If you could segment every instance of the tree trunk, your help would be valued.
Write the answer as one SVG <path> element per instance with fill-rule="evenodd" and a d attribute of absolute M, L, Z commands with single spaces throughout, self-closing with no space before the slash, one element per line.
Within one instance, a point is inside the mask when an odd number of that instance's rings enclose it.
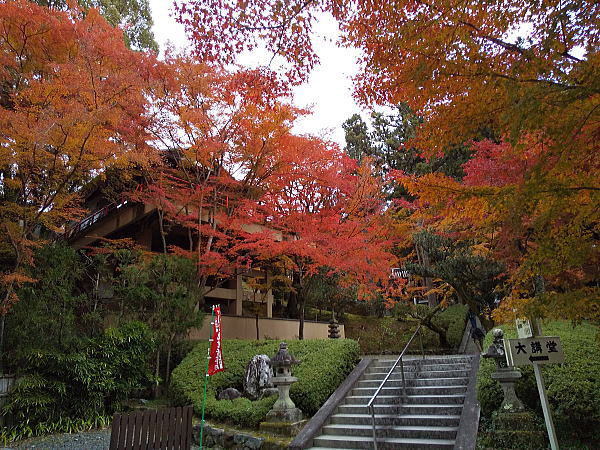
<path fill-rule="evenodd" d="M 2 314 L 0 318 L 0 375 L 4 374 L 3 373 L 4 347 L 4 340 L 5 318 L 5 314 Z"/>
<path fill-rule="evenodd" d="M 166 365 L 165 384 L 168 386 L 170 379 L 170 371 L 172 347 L 172 339 L 170 339 L 168 344 L 167 355 Z"/>
<path fill-rule="evenodd" d="M 439 343 L 442 348 L 450 348 L 449 344 L 447 340 L 446 331 L 443 329 L 439 327 L 429 320 L 430 321 L 423 322 L 422 325 L 426 326 L 426 327 L 435 332 L 438 336 Z"/>
<path fill-rule="evenodd" d="M 490 330 L 495 326 L 494 321 L 490 318 L 481 313 L 478 303 L 474 299 L 473 301 L 474 296 L 466 292 L 460 285 L 456 284 L 457 285 L 452 285 L 458 295 L 459 299 L 463 304 L 468 305 L 470 310 L 479 318 L 481 324 L 484 329 L 484 333 Z"/>
<path fill-rule="evenodd" d="M 413 317 L 419 320 L 420 324 L 421 325 L 429 329 L 437 334 L 440 346 L 444 348 L 449 348 L 449 344 L 447 340 L 446 331 L 432 322 L 432 318 L 438 313 L 442 306 L 443 305 L 439 304 L 424 317 L 421 317 L 416 314 L 412 314 Z"/>
<path fill-rule="evenodd" d="M 289 293 L 287 306 L 286 309 L 286 313 L 287 317 L 291 319 L 295 319 L 299 318 L 299 306 L 300 284 L 299 273 L 294 271 L 292 281 L 292 291 Z"/>
<path fill-rule="evenodd" d="M 425 269 L 430 269 L 430 262 L 428 254 L 426 250 L 421 246 L 417 244 L 416 250 L 418 261 Z M 427 294 L 428 306 L 434 308 L 437 304 L 437 296 L 433 293 Z M 433 279 L 430 277 L 424 277 L 424 284 L 429 292 L 433 287 Z"/>
<path fill-rule="evenodd" d="M 305 306 L 305 302 L 304 298 L 300 298 L 300 302 L 299 327 L 299 339 L 302 340 L 304 339 L 304 332 Z"/>
<path fill-rule="evenodd" d="M 163 248 L 163 254 L 167 254 L 166 232 L 164 228 L 164 213 L 160 208 L 158 209 L 157 209 L 159 228 L 160 235 Z"/>
<path fill-rule="evenodd" d="M 297 293 L 293 292 L 290 292 L 288 296 L 288 300 L 286 308 L 286 314 L 287 318 L 291 319 L 295 319 L 298 318 L 298 310 Z"/>
<path fill-rule="evenodd" d="M 256 333 L 256 339 L 258 340 L 260 339 L 259 326 L 259 314 L 257 311 L 255 315 Z"/>
<path fill-rule="evenodd" d="M 159 386 L 158 381 L 159 377 L 160 359 L 160 348 L 157 349 L 155 364 L 155 378 L 156 378 L 155 382 L 153 386 L 153 399 L 157 399 L 159 395 Z"/>

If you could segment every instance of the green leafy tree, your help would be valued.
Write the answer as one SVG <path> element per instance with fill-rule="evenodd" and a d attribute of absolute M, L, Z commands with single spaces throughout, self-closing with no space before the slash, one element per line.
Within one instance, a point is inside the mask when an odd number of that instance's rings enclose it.
<path fill-rule="evenodd" d="M 346 152 L 350 157 L 359 161 L 366 157 L 372 158 L 379 170 L 379 175 L 387 180 L 386 187 L 387 194 L 389 199 L 400 198 L 412 199 L 404 187 L 388 177 L 396 171 L 412 175 L 423 175 L 428 173 L 439 172 L 459 180 L 464 176 L 463 165 L 471 158 L 472 152 L 467 145 L 455 145 L 450 147 L 441 155 L 425 157 L 420 149 L 410 145 L 410 140 L 416 136 L 417 129 L 422 122 L 422 118 L 415 114 L 406 103 L 400 103 L 392 108 L 391 113 L 372 111 L 371 116 L 371 130 L 359 114 L 355 114 L 341 125 L 345 132 Z"/>
<path fill-rule="evenodd" d="M 505 269 L 499 262 L 487 256 L 484 251 L 473 242 L 466 240 L 457 240 L 425 230 L 414 234 L 413 239 L 415 245 L 426 250 L 429 257 L 428 263 L 407 263 L 406 268 L 411 274 L 441 280 L 449 285 L 459 303 L 466 304 L 474 313 L 478 314 L 485 328 L 489 329 L 494 325 L 489 314 L 495 306 L 495 301 L 505 279 L 504 273 Z"/>
<path fill-rule="evenodd" d="M 159 345 L 155 361 L 155 378 L 159 378 L 162 359 L 162 354 L 166 355 L 164 359 L 164 380 L 168 382 L 171 366 L 171 356 L 174 345 L 185 338 L 188 330 L 194 326 L 201 327 L 204 314 L 199 303 L 200 293 L 197 283 L 197 268 L 193 261 L 183 257 L 167 254 L 159 254 L 148 256 L 134 250 L 117 250 L 114 254 L 115 271 L 110 281 L 114 286 L 116 296 L 121 300 L 121 315 L 135 317 L 147 323 L 157 334 Z"/>
<path fill-rule="evenodd" d="M 6 317 L 8 323 L 5 350 L 2 355 L 6 372 L 16 374 L 18 381 L 4 409 L 12 421 L 3 432 L 4 436 L 19 438 L 55 432 L 69 432 L 106 425 L 108 415 L 121 408 L 122 400 L 147 388 L 154 380 L 150 359 L 155 349 L 155 334 L 145 323 L 125 321 L 117 328 L 104 329 L 108 306 L 100 304 L 90 285 L 84 256 L 72 248 L 62 244 L 42 246 L 35 251 L 33 263 L 26 268 L 28 276 L 36 280 L 19 288 L 18 294 L 21 299 Z"/>
<path fill-rule="evenodd" d="M 102 16 L 113 26 L 120 27 L 124 30 L 124 37 L 126 42 L 129 47 L 137 50 L 151 50 L 158 51 L 158 45 L 151 30 L 153 23 L 151 12 L 148 0 L 78 0 L 78 4 L 85 11 L 91 8 L 97 8 Z M 32 0 L 38 4 L 44 6 L 63 10 L 67 8 L 67 0 Z"/>
<path fill-rule="evenodd" d="M 28 274 L 37 282 L 25 285 L 19 289 L 20 302 L 15 304 L 11 314 L 7 316 L 6 352 L 2 355 L 8 369 L 12 371 L 18 368 L 16 364 L 34 349 L 38 349 L 43 341 L 45 348 L 63 352 L 67 352 L 78 346 L 82 339 L 102 330 L 86 320 L 88 297 L 77 288 L 84 276 L 83 268 L 79 256 L 75 250 L 65 245 L 47 245 L 37 250 L 35 256 L 35 265 L 29 268 Z"/>
<path fill-rule="evenodd" d="M 120 409 L 123 401 L 144 389 L 153 379 L 148 360 L 154 349 L 155 342 L 154 335 L 146 324 L 139 322 L 127 322 L 116 328 L 108 328 L 99 336 L 89 339 L 82 339 L 67 352 L 51 347 L 43 339 L 39 340 L 37 348 L 32 348 L 19 359 L 18 376 L 15 388 L 4 408 L 4 412 L 14 423 L 9 425 L 8 432 L 15 438 L 23 438 L 35 435 L 63 432 L 73 432 L 106 425 L 110 420 L 107 416 Z"/>

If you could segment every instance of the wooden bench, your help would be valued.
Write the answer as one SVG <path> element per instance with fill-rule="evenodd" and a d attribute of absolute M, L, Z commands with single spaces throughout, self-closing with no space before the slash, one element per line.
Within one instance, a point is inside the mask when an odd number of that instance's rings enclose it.
<path fill-rule="evenodd" d="M 192 406 L 155 410 L 148 410 L 125 414 L 114 414 L 111 430 L 110 450 L 157 450 L 161 449 L 176 450 L 190 450 L 192 433 Z"/>

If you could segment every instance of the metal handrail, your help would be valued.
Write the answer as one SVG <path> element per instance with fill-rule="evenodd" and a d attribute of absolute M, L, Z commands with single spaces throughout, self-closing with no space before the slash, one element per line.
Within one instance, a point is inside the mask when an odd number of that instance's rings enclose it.
<path fill-rule="evenodd" d="M 405 353 L 417 334 L 419 333 L 422 358 L 425 359 L 422 336 L 421 329 L 421 325 L 419 325 L 407 343 L 397 359 L 366 406 L 371 411 L 372 423 L 373 439 L 374 449 L 377 450 L 376 427 L 375 423 L 374 402 L 387 381 L 399 363 L 401 368 L 402 378 L 402 384 L 403 396 L 406 397 L 406 388 L 403 358 Z"/>

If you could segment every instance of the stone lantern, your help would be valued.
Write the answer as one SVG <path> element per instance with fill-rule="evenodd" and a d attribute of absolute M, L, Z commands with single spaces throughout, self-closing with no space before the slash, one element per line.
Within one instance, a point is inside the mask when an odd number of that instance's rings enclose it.
<path fill-rule="evenodd" d="M 500 408 L 504 412 L 522 412 L 524 408 L 523 404 L 517 396 L 515 390 L 515 384 L 522 376 L 520 371 L 514 367 L 507 365 L 505 351 L 503 341 L 504 332 L 500 329 L 493 329 L 494 340 L 488 349 L 487 353 L 483 354 L 483 358 L 493 358 L 496 364 L 496 371 L 490 376 L 500 383 L 504 394 L 504 398 Z"/>
<path fill-rule="evenodd" d="M 298 380 L 291 375 L 291 366 L 301 362 L 290 355 L 285 342 L 281 342 L 277 353 L 272 357 L 270 362 L 274 375 L 271 379 L 272 384 L 278 389 L 278 397 L 271 410 L 267 413 L 266 422 L 260 423 L 260 429 L 264 431 L 274 432 L 279 434 L 294 435 L 306 421 L 302 421 L 302 411 L 296 407 L 289 395 L 290 385 Z"/>
<path fill-rule="evenodd" d="M 494 340 L 483 357 L 493 359 L 496 364 L 496 370 L 491 374 L 491 378 L 499 382 L 503 390 L 503 401 L 496 415 L 492 417 L 491 423 L 488 430 L 480 430 L 477 443 L 482 442 L 482 448 L 498 448 L 498 442 L 504 442 L 503 448 L 534 448 L 545 447 L 546 438 L 545 433 L 539 426 L 537 419 L 534 413 L 525 410 L 524 405 L 517 396 L 515 390 L 515 384 L 522 376 L 520 371 L 512 366 L 508 366 L 503 341 L 504 332 L 500 329 L 493 329 Z"/>

